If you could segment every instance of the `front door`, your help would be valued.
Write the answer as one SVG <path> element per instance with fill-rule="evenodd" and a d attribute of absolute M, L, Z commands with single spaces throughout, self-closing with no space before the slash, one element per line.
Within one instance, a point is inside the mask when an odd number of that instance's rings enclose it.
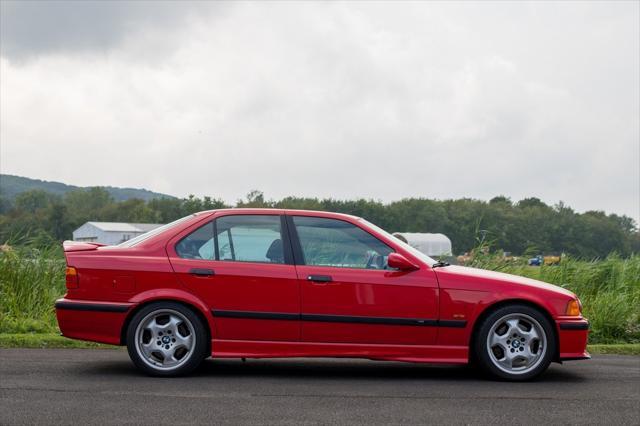
<path fill-rule="evenodd" d="M 283 216 L 276 213 L 256 215 L 228 215 L 217 217 L 181 239 L 175 244 L 173 252 L 168 250 L 173 268 L 184 284 L 188 288 L 210 307 L 215 321 L 216 337 L 220 339 L 247 340 L 296 341 L 300 339 L 300 298 L 297 278 L 286 234 L 283 225 Z"/>
<path fill-rule="evenodd" d="M 301 215 L 288 217 L 288 224 L 291 232 L 298 263 L 296 267 L 301 290 L 302 341 L 313 342 L 423 345 L 434 344 L 436 339 L 438 310 L 438 287 L 436 277 L 432 270 L 424 268 L 416 271 L 405 272 L 389 269 L 386 263 L 387 257 L 394 249 L 354 223 L 341 220 Z"/>

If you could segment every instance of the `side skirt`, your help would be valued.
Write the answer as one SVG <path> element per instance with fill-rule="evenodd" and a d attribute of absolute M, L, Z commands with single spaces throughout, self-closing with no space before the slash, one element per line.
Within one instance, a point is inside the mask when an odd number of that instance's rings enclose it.
<path fill-rule="evenodd" d="M 302 357 L 323 357 L 356 358 L 431 363 L 464 364 L 468 363 L 468 348 L 463 346 L 408 345 L 381 345 L 337 343 L 282 342 L 278 341 L 256 341 L 234 340 L 212 339 L 212 358 L 279 358 Z"/>

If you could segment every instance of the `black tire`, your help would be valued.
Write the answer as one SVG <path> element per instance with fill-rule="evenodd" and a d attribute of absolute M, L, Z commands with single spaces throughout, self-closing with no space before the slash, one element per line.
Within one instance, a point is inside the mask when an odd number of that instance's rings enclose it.
<path fill-rule="evenodd" d="M 499 308 L 489 314 L 480 324 L 473 343 L 473 358 L 485 373 L 494 378 L 511 381 L 524 381 L 533 379 L 547 370 L 557 351 L 556 338 L 553 325 L 548 318 L 537 309 L 521 304 L 514 304 Z M 532 357 L 530 361 L 519 360 L 525 367 L 517 367 L 509 372 L 509 367 L 501 364 L 500 359 L 507 361 L 505 357 L 511 355 L 503 351 L 516 352 L 510 356 L 518 356 L 520 351 L 529 351 L 530 346 L 536 349 L 535 338 L 519 334 L 517 339 L 508 340 L 509 345 L 504 346 L 496 345 L 492 348 L 488 340 L 490 331 L 501 339 L 504 335 L 499 335 L 500 329 L 509 329 L 505 318 L 510 320 L 520 318 L 522 322 L 517 323 L 525 329 L 528 321 L 537 334 L 544 334 L 544 344 L 542 338 L 538 339 L 537 347 L 538 351 L 545 350 Z M 521 338 L 527 339 L 525 344 L 520 342 Z M 525 362 L 531 362 L 527 368 Z M 517 368 L 523 368 L 519 372 Z M 522 344 L 523 349 L 519 349 Z M 495 325 L 496 329 L 492 332 Z M 502 359 L 500 356 L 502 350 Z"/>
<path fill-rule="evenodd" d="M 131 320 L 127 328 L 126 335 L 127 350 L 132 361 L 137 368 L 147 374 L 153 376 L 168 377 L 186 375 L 198 367 L 205 358 L 209 356 L 208 351 L 209 344 L 207 330 L 198 316 L 189 308 L 181 304 L 173 302 L 156 302 L 143 307 Z M 171 344 L 174 358 L 180 349 L 186 352 L 182 359 L 175 361 L 178 365 L 172 366 L 162 366 L 162 361 L 153 357 L 144 357 L 142 346 L 155 345 L 158 338 L 157 345 L 163 347 L 160 343 L 160 338 L 174 337 L 173 342 L 177 339 L 189 339 L 190 335 L 192 343 L 189 347 L 189 351 L 179 346 L 173 347 L 174 343 L 168 341 L 167 350 Z M 164 316 L 179 320 L 178 325 L 174 326 L 173 336 L 165 331 L 165 337 L 160 330 L 160 336 L 155 336 L 152 330 L 142 327 L 138 330 L 142 322 L 152 321 L 157 325 L 159 320 Z M 163 348 L 156 348 L 155 353 L 159 353 Z M 150 343 L 144 343 L 145 338 L 150 339 Z M 177 336 L 178 333 L 185 336 Z"/>

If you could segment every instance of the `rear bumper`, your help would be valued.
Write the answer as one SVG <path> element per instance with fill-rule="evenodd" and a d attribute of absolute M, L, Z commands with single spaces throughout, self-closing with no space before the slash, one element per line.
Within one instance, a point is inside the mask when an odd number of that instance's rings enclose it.
<path fill-rule="evenodd" d="M 559 360 L 562 361 L 589 359 L 592 358 L 586 349 L 588 340 L 589 326 L 588 320 L 582 319 L 566 319 L 556 321 L 557 325 L 559 348 Z"/>
<path fill-rule="evenodd" d="M 121 344 L 121 331 L 128 314 L 135 304 L 129 303 L 122 303 L 100 302 L 81 300 L 75 300 L 62 298 L 56 301 L 55 306 L 58 323 L 63 336 L 75 339 L 84 340 L 117 345 Z"/>

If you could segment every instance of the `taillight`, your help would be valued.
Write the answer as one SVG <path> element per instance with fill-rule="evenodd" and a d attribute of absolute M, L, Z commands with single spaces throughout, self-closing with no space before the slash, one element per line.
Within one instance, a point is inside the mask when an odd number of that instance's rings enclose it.
<path fill-rule="evenodd" d="M 76 268 L 72 267 L 67 267 L 66 270 L 66 288 L 69 289 L 74 289 L 78 288 L 79 284 L 79 281 L 77 272 Z"/>

